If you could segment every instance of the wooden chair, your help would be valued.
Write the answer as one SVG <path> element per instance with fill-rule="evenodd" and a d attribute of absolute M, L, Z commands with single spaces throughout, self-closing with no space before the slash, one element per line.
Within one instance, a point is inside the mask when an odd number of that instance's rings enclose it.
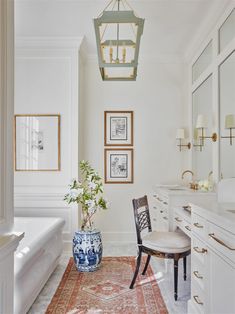
<path fill-rule="evenodd" d="M 143 197 L 138 199 L 133 199 L 133 206 L 137 237 L 138 251 L 136 266 L 132 281 L 130 285 L 130 289 L 133 289 L 139 270 L 141 262 L 142 253 L 146 253 L 148 256 L 143 270 L 142 275 L 145 275 L 148 266 L 150 261 L 151 256 L 156 256 L 156 257 L 172 259 L 174 260 L 174 297 L 176 301 L 178 297 L 178 262 L 180 258 L 183 258 L 184 272 L 184 280 L 186 280 L 186 258 L 190 253 L 190 238 L 181 231 L 169 232 L 164 232 L 152 231 L 151 224 L 149 209 L 148 203 L 147 196 Z M 142 231 L 148 228 L 146 235 L 142 236 Z"/>

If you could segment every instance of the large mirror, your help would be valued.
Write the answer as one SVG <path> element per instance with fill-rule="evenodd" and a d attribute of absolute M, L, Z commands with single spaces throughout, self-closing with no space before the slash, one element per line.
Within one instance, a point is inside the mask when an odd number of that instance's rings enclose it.
<path fill-rule="evenodd" d="M 195 175 L 198 180 L 206 179 L 212 170 L 212 141 L 208 139 L 203 139 L 202 136 L 210 136 L 212 132 L 212 74 L 193 92 L 192 98 L 193 108 L 192 112 L 193 116 L 192 118 L 193 122 L 193 134 L 194 141 L 193 154 L 193 168 Z"/>
<path fill-rule="evenodd" d="M 195 82 L 200 76 L 207 68 L 211 63 L 212 61 L 212 42 L 211 40 L 199 57 L 195 62 L 192 67 L 192 82 Z"/>
<path fill-rule="evenodd" d="M 235 9 L 233 9 L 231 13 L 225 21 L 219 30 L 219 52 L 221 52 L 232 40 L 235 36 Z"/>
<path fill-rule="evenodd" d="M 220 66 L 219 71 L 220 101 L 220 133 L 221 137 L 220 144 L 220 164 L 221 178 L 228 178 L 235 177 L 235 50 Z"/>

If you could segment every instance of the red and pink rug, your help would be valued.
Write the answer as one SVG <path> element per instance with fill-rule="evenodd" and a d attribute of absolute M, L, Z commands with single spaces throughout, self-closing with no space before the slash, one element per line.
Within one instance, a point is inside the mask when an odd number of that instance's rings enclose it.
<path fill-rule="evenodd" d="M 103 257 L 101 268 L 97 271 L 89 273 L 81 273 L 77 271 L 72 258 L 70 258 L 69 262 L 58 288 L 50 304 L 47 309 L 46 314 L 137 314 L 164 314 L 168 313 L 159 288 L 155 279 L 154 273 L 149 265 L 147 273 L 144 277 L 140 274 L 137 278 L 135 287 L 132 291 L 129 287 L 135 268 L 135 257 Z"/>

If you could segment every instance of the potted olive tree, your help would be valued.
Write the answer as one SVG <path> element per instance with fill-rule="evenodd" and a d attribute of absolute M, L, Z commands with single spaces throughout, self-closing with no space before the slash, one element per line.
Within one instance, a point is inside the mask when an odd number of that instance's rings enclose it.
<path fill-rule="evenodd" d="M 102 257 L 102 243 L 101 232 L 94 228 L 93 220 L 95 213 L 99 210 L 105 210 L 108 208 L 108 204 L 103 195 L 103 186 L 101 177 L 98 174 L 90 165 L 88 161 L 80 161 L 80 168 L 82 176 L 81 181 L 73 179 L 69 187 L 69 191 L 64 198 L 68 204 L 75 203 L 81 206 L 81 229 L 75 232 L 73 240 L 73 257 L 78 271 L 87 272 L 95 271 L 100 265 Z"/>

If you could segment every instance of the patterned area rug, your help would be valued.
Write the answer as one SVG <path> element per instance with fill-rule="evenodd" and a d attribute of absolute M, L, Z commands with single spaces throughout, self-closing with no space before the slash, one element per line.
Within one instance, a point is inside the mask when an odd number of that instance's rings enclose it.
<path fill-rule="evenodd" d="M 70 260 L 62 279 L 52 300 L 47 309 L 46 314 L 133 314 L 164 314 L 168 313 L 159 288 L 150 265 L 145 276 L 140 273 L 137 278 L 135 287 L 131 290 L 129 287 L 135 268 L 135 257 L 103 257 L 100 269 L 94 272 L 88 273 L 82 273 L 77 271 L 72 257 Z"/>

